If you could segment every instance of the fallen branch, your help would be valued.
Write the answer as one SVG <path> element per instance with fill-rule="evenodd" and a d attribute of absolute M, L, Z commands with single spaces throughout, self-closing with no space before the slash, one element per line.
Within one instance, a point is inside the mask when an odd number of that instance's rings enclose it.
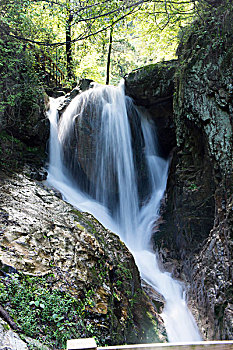
<path fill-rule="evenodd" d="M 7 322 L 12 329 L 17 331 L 21 331 L 20 327 L 16 324 L 8 313 L 8 312 L 4 310 L 4 309 L 0 304 L 0 315 L 4 320 L 5 321 Z"/>

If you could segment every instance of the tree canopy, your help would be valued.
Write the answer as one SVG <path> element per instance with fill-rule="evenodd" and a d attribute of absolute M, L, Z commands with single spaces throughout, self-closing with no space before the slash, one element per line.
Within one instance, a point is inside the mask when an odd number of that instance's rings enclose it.
<path fill-rule="evenodd" d="M 1 20 L 0 29 L 6 36 L 10 37 L 29 48 L 43 51 L 66 72 L 69 80 L 80 78 L 90 78 L 102 83 L 106 81 L 106 72 L 111 72 L 109 78 L 111 83 L 115 83 L 128 72 L 143 65 L 175 57 L 178 33 L 185 24 L 192 20 L 197 11 L 197 1 L 175 0 L 103 0 L 99 1 L 93 0 L 0 0 Z"/>

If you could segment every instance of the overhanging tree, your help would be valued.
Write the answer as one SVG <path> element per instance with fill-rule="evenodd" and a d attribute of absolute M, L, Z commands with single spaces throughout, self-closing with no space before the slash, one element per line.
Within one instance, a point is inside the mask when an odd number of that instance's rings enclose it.
<path fill-rule="evenodd" d="M 20 14 L 27 18 L 30 30 L 21 27 L 20 16 L 16 16 L 15 24 L 10 26 L 10 30 L 7 34 L 21 41 L 37 44 L 54 56 L 58 48 L 64 47 L 66 50 L 61 50 L 62 60 L 66 59 L 67 72 L 68 78 L 71 79 L 74 66 L 74 44 L 80 42 L 98 38 L 104 33 L 111 32 L 111 28 L 117 24 L 119 24 L 114 36 L 121 32 L 126 20 L 131 21 L 134 28 L 139 33 L 138 27 L 141 25 L 141 32 L 147 30 L 154 37 L 160 32 L 169 26 L 172 27 L 179 26 L 184 18 L 191 18 L 196 10 L 198 4 L 194 1 L 170 0 L 156 0 L 152 1 L 146 0 L 103 0 L 99 2 L 95 0 L 86 0 L 82 1 L 72 0 L 11 0 L 9 1 L 3 0 L 5 11 L 5 17 L 7 17 L 8 9 L 16 9 L 21 6 Z M 113 49 L 114 41 L 110 34 L 111 44 L 109 39 L 109 47 L 107 59 L 109 67 Z M 109 83 L 109 77 L 105 80 Z M 125 37 L 125 40 L 132 40 Z M 106 74 L 109 75 L 109 68 Z"/>

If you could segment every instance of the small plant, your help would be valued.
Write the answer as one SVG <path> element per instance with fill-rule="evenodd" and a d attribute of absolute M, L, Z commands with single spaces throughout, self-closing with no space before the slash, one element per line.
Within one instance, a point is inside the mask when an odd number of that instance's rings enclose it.
<path fill-rule="evenodd" d="M 13 274 L 3 279 L 0 284 L 0 302 L 23 332 L 27 336 L 38 339 L 43 343 L 53 348 L 64 347 L 67 339 L 78 338 L 83 336 L 88 337 L 98 333 L 94 326 L 88 319 L 88 308 L 93 307 L 94 303 L 93 298 L 94 294 L 94 290 L 88 290 L 82 299 L 78 299 L 61 290 L 52 288 L 51 280 L 54 276 L 40 277 L 34 277 L 17 274 Z"/>
<path fill-rule="evenodd" d="M 194 191 L 198 189 L 198 187 L 195 183 L 191 183 L 189 187 L 189 189 Z"/>
<path fill-rule="evenodd" d="M 116 283 L 116 284 L 119 288 L 123 283 L 121 280 L 117 280 Z"/>
<path fill-rule="evenodd" d="M 131 271 L 122 264 L 119 264 L 118 267 L 118 269 L 116 273 L 121 276 L 121 275 L 125 276 L 123 277 L 127 279 L 132 279 L 132 275 Z"/>

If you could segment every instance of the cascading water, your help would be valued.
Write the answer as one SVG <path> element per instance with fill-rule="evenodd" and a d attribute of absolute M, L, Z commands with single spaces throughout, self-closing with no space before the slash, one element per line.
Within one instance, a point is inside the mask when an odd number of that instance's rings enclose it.
<path fill-rule="evenodd" d="M 154 224 L 158 216 L 159 208 L 166 186 L 168 161 L 158 156 L 153 124 L 135 108 L 131 100 L 124 95 L 124 86 L 115 87 L 97 86 L 79 95 L 72 101 L 63 114 L 59 122 L 56 107 L 60 102 L 52 99 L 49 117 L 51 125 L 50 146 L 50 162 L 48 172 L 48 183 L 59 190 L 66 200 L 81 210 L 90 212 L 107 227 L 118 234 L 130 249 L 134 256 L 142 278 L 156 290 L 163 295 L 166 301 L 162 316 L 164 320 L 169 341 L 192 341 L 201 339 L 192 315 L 186 305 L 183 287 L 181 283 L 172 279 L 169 273 L 160 271 L 156 258 L 151 246 L 151 238 Z"/>

